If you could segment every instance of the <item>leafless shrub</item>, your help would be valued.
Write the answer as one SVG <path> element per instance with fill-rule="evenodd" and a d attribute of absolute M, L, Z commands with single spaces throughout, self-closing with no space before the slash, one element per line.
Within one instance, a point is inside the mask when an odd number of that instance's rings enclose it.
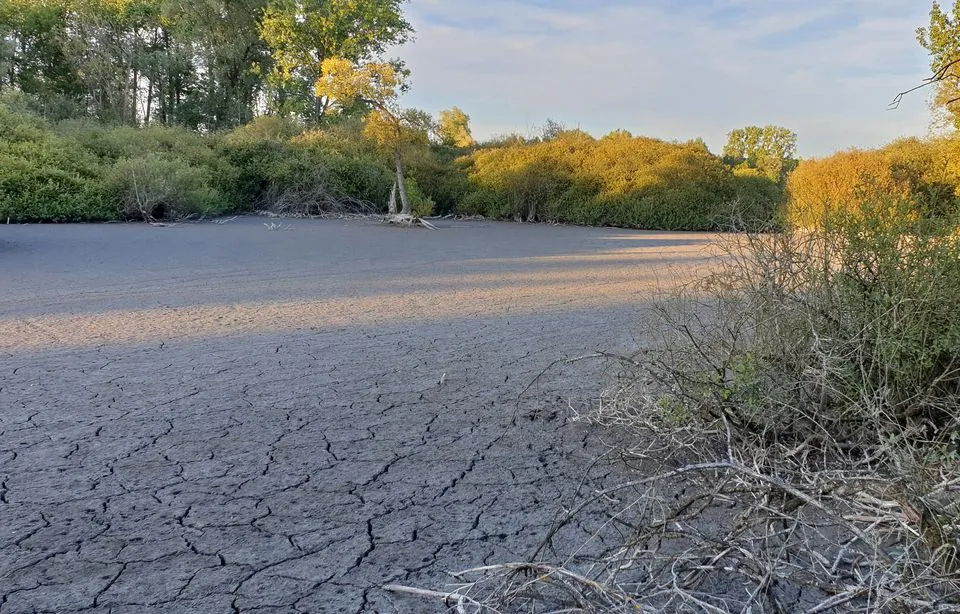
<path fill-rule="evenodd" d="M 378 208 L 373 204 L 351 197 L 338 194 L 324 187 L 312 183 L 301 186 L 292 185 L 278 186 L 270 186 L 258 207 L 262 210 L 286 217 L 311 217 L 370 216 L 378 213 Z"/>

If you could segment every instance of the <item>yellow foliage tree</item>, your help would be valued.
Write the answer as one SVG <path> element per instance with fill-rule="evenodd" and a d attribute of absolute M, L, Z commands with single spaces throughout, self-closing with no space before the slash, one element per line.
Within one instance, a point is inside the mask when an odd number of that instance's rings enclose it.
<path fill-rule="evenodd" d="M 473 137 L 469 125 L 470 117 L 457 107 L 451 108 L 453 109 L 441 111 L 439 117 L 437 131 L 441 141 L 446 145 L 461 148 L 468 148 L 474 146 L 476 142 Z"/>
<path fill-rule="evenodd" d="M 365 135 L 378 143 L 392 155 L 396 171 L 396 180 L 389 205 L 391 215 L 396 213 L 396 197 L 398 193 L 402 206 L 401 215 L 409 216 L 413 213 L 405 182 L 404 151 L 412 143 L 426 143 L 430 119 L 424 112 L 400 108 L 397 103 L 398 90 L 402 85 L 402 75 L 389 63 L 374 62 L 356 65 L 344 58 L 329 58 L 322 62 L 322 74 L 316 85 L 316 95 L 341 108 L 348 107 L 358 101 L 369 105 L 372 109 L 365 119 Z"/>
<path fill-rule="evenodd" d="M 499 147 L 483 147 L 464 159 L 474 191 L 466 196 L 462 205 L 464 212 L 502 217 L 651 228 L 711 228 L 724 205 L 735 197 L 732 173 L 718 158 L 696 143 L 678 144 L 616 132 L 598 140 L 581 131 L 565 130 L 556 133 L 548 140 L 529 143 L 509 142 Z"/>
<path fill-rule="evenodd" d="M 835 154 L 829 157 L 802 161 L 787 181 L 789 198 L 788 215 L 790 223 L 804 227 L 818 226 L 826 214 L 842 209 L 854 209 L 853 205 L 880 194 L 906 196 L 906 192 L 894 179 L 888 160 L 881 152 L 852 149 Z"/>

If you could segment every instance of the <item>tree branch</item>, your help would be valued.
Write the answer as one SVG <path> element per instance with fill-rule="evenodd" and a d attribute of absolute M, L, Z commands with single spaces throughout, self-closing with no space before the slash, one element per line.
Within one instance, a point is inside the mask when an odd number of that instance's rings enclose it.
<path fill-rule="evenodd" d="M 895 97 L 888 107 L 891 110 L 898 109 L 900 105 L 906 96 L 916 91 L 945 80 L 949 75 L 950 69 L 960 64 L 960 57 L 947 63 L 937 70 L 929 77 L 925 79 L 923 83 L 901 92 Z M 960 96 L 947 102 L 948 105 L 960 100 Z M 956 75 L 951 75 L 955 78 L 960 78 Z"/>

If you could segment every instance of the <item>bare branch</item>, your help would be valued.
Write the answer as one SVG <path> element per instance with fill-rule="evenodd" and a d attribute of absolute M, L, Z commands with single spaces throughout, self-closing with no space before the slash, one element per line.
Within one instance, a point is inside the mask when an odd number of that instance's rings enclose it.
<path fill-rule="evenodd" d="M 914 92 L 947 79 L 950 69 L 960 63 L 960 57 L 947 63 L 937 70 L 920 84 L 897 94 L 897 96 L 891 102 L 888 107 L 891 110 L 898 109 L 900 105 L 906 96 Z M 948 105 L 960 100 L 960 96 L 947 102 Z M 955 78 L 960 78 L 960 76 L 954 75 L 949 75 Z"/>

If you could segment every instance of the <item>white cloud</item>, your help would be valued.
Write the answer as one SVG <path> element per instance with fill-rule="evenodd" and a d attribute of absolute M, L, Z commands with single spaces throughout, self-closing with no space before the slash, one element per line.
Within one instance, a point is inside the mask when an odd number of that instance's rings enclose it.
<path fill-rule="evenodd" d="M 477 137 L 512 131 L 524 132 L 550 117 L 599 135 L 618 128 L 656 137 L 686 139 L 702 135 L 714 150 L 719 150 L 729 129 L 748 124 L 780 123 L 798 132 L 802 155 L 820 155 L 844 147 L 876 145 L 905 134 L 924 134 L 929 115 L 923 93 L 913 96 L 897 111 L 885 110 L 895 93 L 920 81 L 927 70 L 925 54 L 914 41 L 914 28 L 924 23 L 929 6 L 900 0 L 811 0 L 802 3 L 761 0 L 692 0 L 683 4 L 661 0 L 606 2 L 563 0 L 540 8 L 528 0 L 413 0 L 407 10 L 417 32 L 417 40 L 394 53 L 405 58 L 413 72 L 413 88 L 404 103 L 433 111 L 458 105 L 471 115 Z"/>

